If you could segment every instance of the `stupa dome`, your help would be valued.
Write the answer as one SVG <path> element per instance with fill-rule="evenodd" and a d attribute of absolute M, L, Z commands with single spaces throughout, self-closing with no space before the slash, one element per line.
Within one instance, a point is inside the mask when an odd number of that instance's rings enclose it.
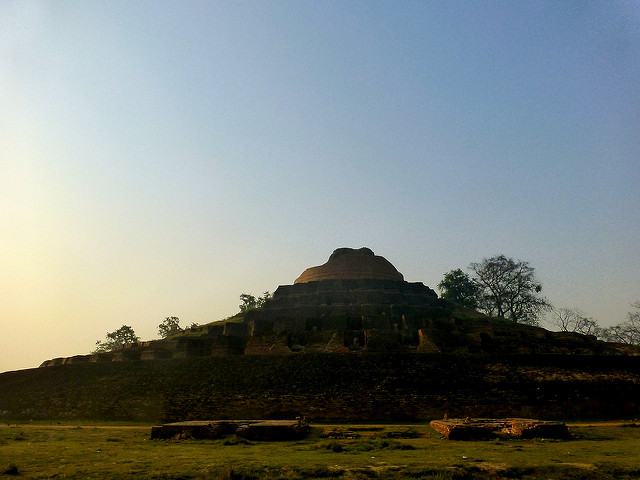
<path fill-rule="evenodd" d="M 372 250 L 366 247 L 358 249 L 348 248 L 339 248 L 334 251 L 325 264 L 308 268 L 295 280 L 294 284 L 326 280 L 336 280 L 369 279 L 403 281 L 403 276 L 386 258 L 374 254 Z"/>

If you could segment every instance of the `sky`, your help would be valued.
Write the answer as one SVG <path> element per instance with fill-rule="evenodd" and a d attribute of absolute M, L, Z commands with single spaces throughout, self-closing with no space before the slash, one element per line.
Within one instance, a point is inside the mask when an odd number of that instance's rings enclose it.
<path fill-rule="evenodd" d="M 636 1 L 284 1 L 69 1 L 3 0 L 0 7 L 0 372 L 35 367 L 49 358 L 89 353 L 107 333 L 129 324 L 143 340 L 157 339 L 157 327 L 167 316 L 179 316 L 182 326 L 219 320 L 237 313 L 240 293 L 259 294 L 293 282 L 307 267 L 323 264 L 335 248 L 367 246 L 390 261 L 408 279 L 434 288 L 447 271 L 499 254 L 529 262 L 543 286 L 543 295 L 557 307 L 578 308 L 605 326 L 624 321 L 632 303 L 640 298 L 640 3 Z"/>

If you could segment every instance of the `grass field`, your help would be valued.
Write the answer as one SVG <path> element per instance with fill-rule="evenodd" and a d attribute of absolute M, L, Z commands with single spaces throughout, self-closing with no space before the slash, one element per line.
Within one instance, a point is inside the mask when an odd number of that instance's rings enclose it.
<path fill-rule="evenodd" d="M 573 439 L 560 441 L 540 439 L 532 440 L 510 439 L 459 442 L 447 440 L 426 425 L 387 425 L 315 426 L 307 439 L 294 442 L 248 442 L 229 437 L 222 440 L 150 440 L 150 426 L 102 425 L 98 426 L 13 424 L 0 426 L 0 478 L 32 478 L 99 479 L 122 478 L 163 479 L 291 479 L 321 478 L 352 479 L 640 479 L 640 428 L 622 425 L 570 426 Z M 331 438 L 324 435 L 328 431 L 335 432 Z"/>

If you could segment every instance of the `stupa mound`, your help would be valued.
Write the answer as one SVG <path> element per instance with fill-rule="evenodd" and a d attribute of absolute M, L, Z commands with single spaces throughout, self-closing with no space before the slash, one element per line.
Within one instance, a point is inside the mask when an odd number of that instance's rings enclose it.
<path fill-rule="evenodd" d="M 41 365 L 57 369 L 50 375 L 44 368 L 0 374 L 0 418 L 53 419 L 69 418 L 176 422 L 197 419 L 273 419 L 303 416 L 325 421 L 380 421 L 440 418 L 445 412 L 455 417 L 499 417 L 511 419 L 525 415 L 543 418 L 633 418 L 639 413 L 640 361 L 640 347 L 602 342 L 591 336 L 548 330 L 491 317 L 442 299 L 423 282 L 407 282 L 389 262 L 367 249 L 337 249 L 325 265 L 308 269 L 292 284 L 280 286 L 261 307 L 243 311 L 228 319 L 192 328 L 170 338 L 127 345 L 113 352 L 47 360 Z"/>
<path fill-rule="evenodd" d="M 308 268 L 295 280 L 294 284 L 318 281 L 347 279 L 351 280 L 366 279 L 403 281 L 403 275 L 387 260 L 383 257 L 375 255 L 367 246 L 359 249 L 345 248 L 336 249 L 325 264 Z"/>
<path fill-rule="evenodd" d="M 347 248 L 336 249 L 325 264 L 306 269 L 292 284 L 279 286 L 274 293 L 261 307 L 242 312 L 228 319 L 193 328 L 171 338 L 127 345 L 116 351 L 104 354 L 58 358 L 45 361 L 41 366 L 53 366 L 71 363 L 140 360 L 154 360 L 213 356 L 309 353 L 380 352 L 452 353 L 457 354 L 569 354 L 640 355 L 640 347 L 602 342 L 595 337 L 568 332 L 552 332 L 543 328 L 520 324 L 504 319 L 491 317 L 440 298 L 432 289 L 420 282 L 407 282 L 392 264 L 366 247 L 357 249 Z"/>

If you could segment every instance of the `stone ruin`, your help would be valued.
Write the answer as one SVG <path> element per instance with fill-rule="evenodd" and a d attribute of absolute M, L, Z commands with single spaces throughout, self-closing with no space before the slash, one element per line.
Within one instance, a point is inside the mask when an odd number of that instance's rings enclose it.
<path fill-rule="evenodd" d="M 561 439 L 570 439 L 570 433 L 566 424 L 562 422 L 520 418 L 497 419 L 481 418 L 456 418 L 430 421 L 430 426 L 435 430 L 451 440 L 487 440 L 502 437 L 516 437 L 529 439 L 534 438 Z"/>
<path fill-rule="evenodd" d="M 309 433 L 309 426 L 306 419 L 299 417 L 294 420 L 210 420 L 175 422 L 152 427 L 151 434 L 151 439 L 172 439 L 176 440 L 191 439 L 218 439 L 233 435 L 238 438 L 254 441 L 275 441 L 298 440 L 303 438 Z"/>
<path fill-rule="evenodd" d="M 640 354 L 640 349 L 599 341 L 595 337 L 566 332 L 552 332 L 545 329 L 490 317 L 439 298 L 432 289 L 419 282 L 408 282 L 388 260 L 363 247 L 359 249 L 341 248 L 334 251 L 325 264 L 308 268 L 290 285 L 280 285 L 263 306 L 222 321 L 186 330 L 183 334 L 169 339 L 137 343 L 108 354 L 85 355 L 47 360 L 40 366 L 52 366 L 73 363 L 240 355 L 369 352 L 460 353 L 469 354 L 532 354 L 543 353 L 619 355 Z"/>

